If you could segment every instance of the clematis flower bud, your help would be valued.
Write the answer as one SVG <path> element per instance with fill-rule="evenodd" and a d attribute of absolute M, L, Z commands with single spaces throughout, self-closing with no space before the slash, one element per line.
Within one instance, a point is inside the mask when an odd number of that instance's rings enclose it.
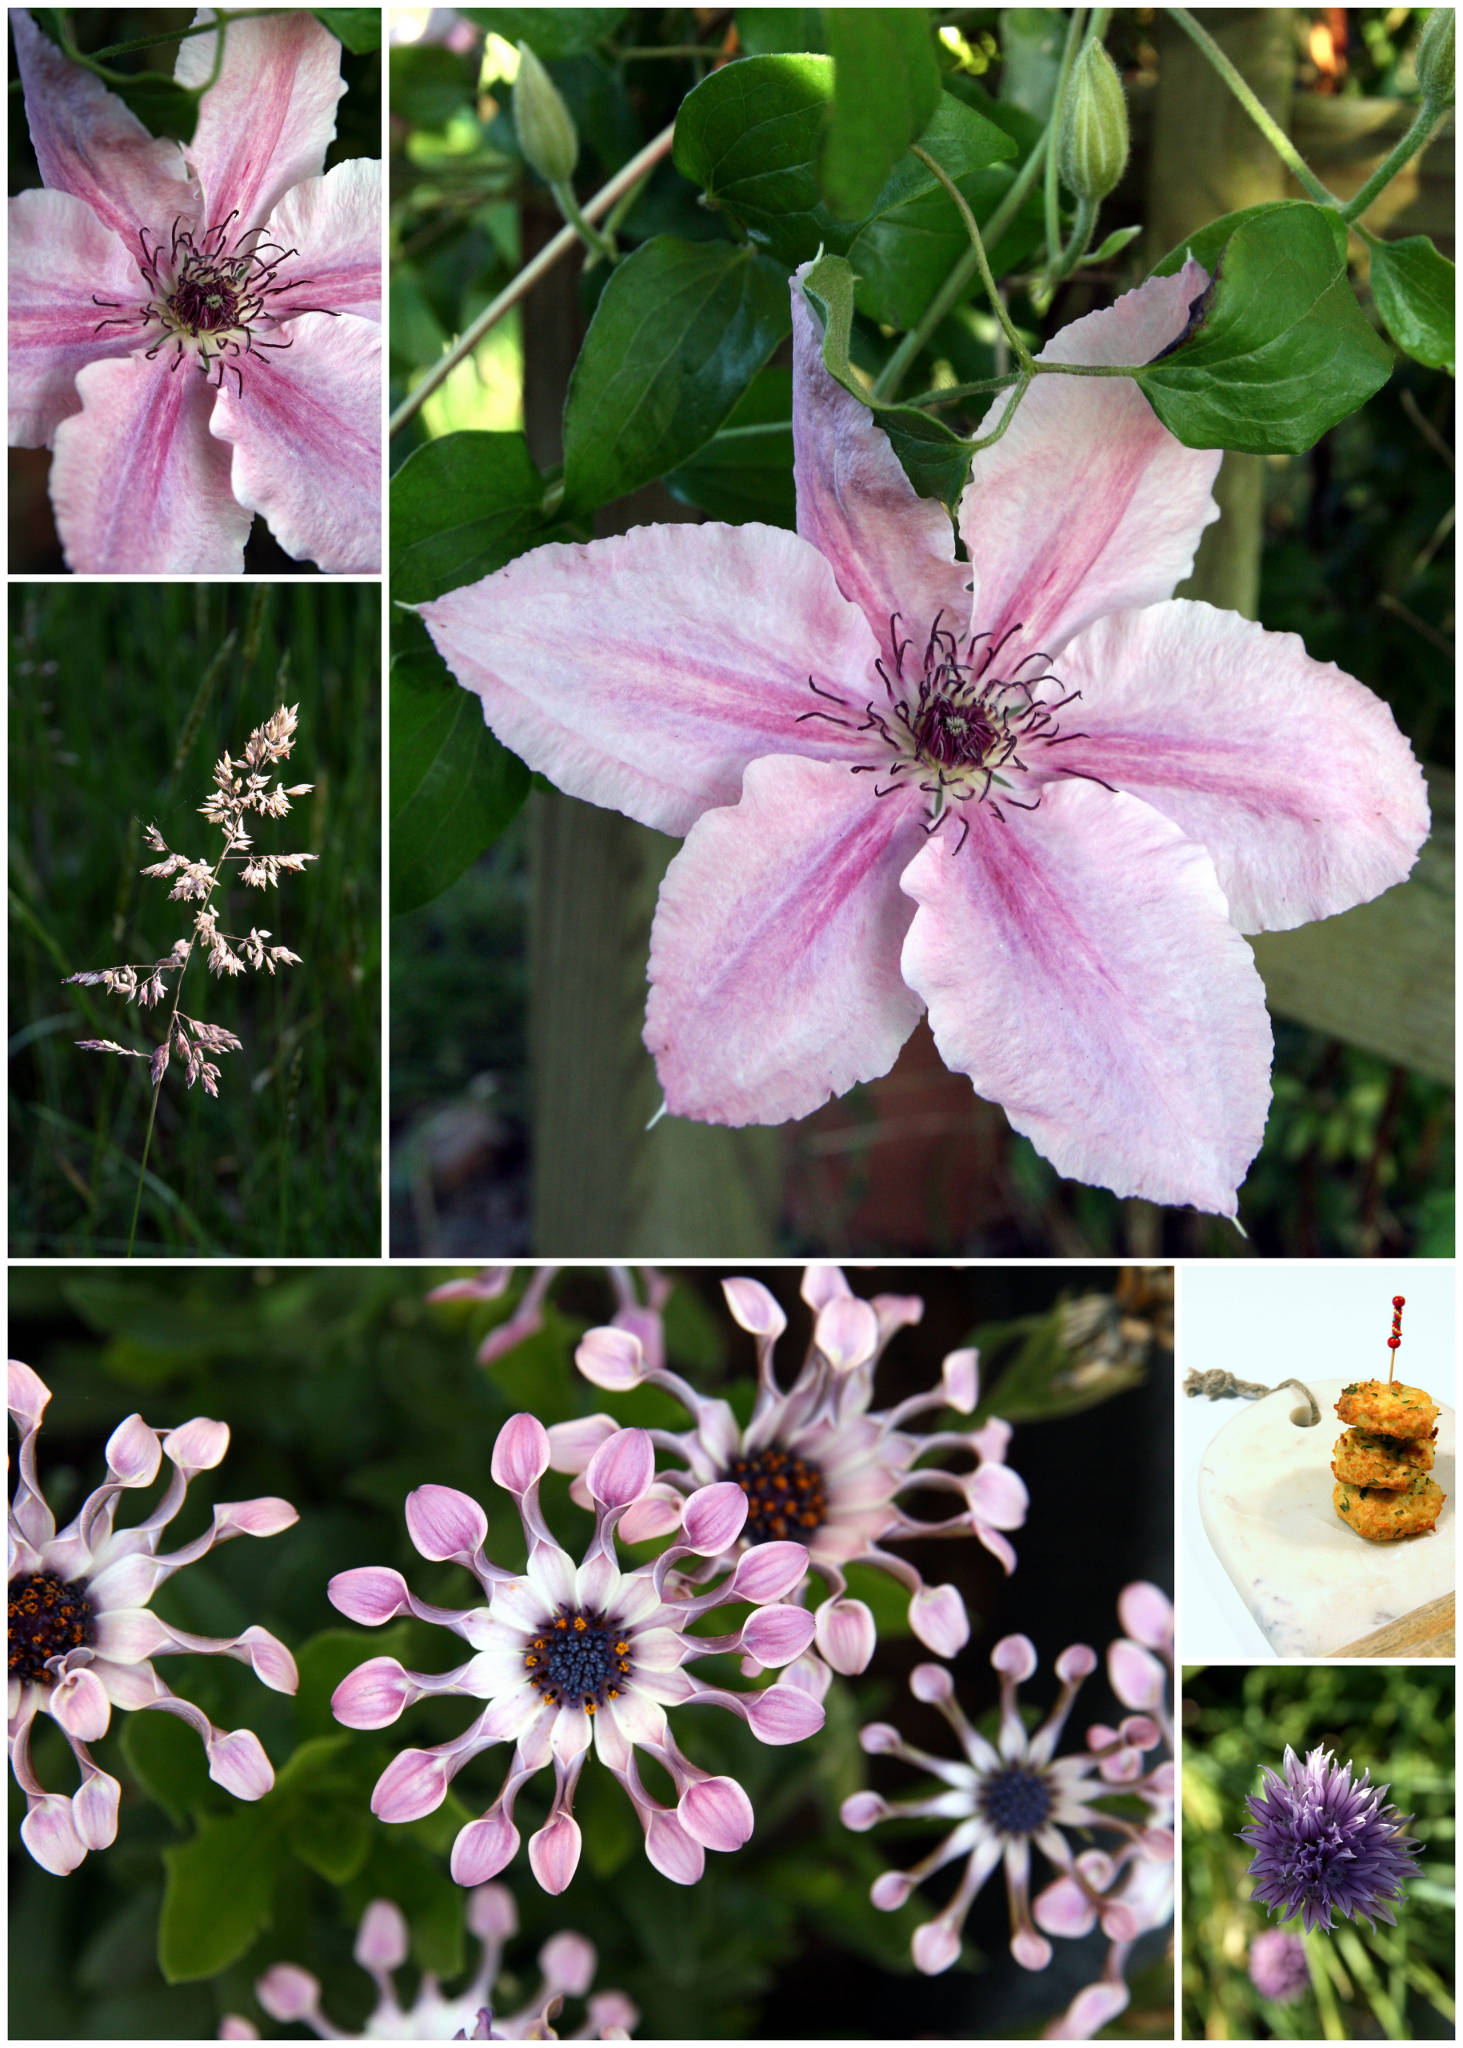
<path fill-rule="evenodd" d="M 1425 98 L 1439 111 L 1453 104 L 1455 96 L 1455 17 L 1453 7 L 1438 6 L 1432 10 L 1424 27 L 1416 57 L 1416 67 L 1419 83 Z"/>
<path fill-rule="evenodd" d="M 1061 113 L 1058 143 L 1060 172 L 1064 184 L 1078 199 L 1096 203 L 1108 197 L 1121 178 L 1129 154 L 1129 127 L 1122 84 L 1117 70 L 1102 45 L 1094 40 L 1085 45 L 1075 61 Z"/>
<path fill-rule="evenodd" d="M 574 122 L 563 99 L 540 60 L 526 44 L 520 41 L 517 46 L 520 61 L 513 94 L 513 118 L 521 152 L 532 169 L 551 186 L 566 184 L 573 175 L 580 150 Z"/>

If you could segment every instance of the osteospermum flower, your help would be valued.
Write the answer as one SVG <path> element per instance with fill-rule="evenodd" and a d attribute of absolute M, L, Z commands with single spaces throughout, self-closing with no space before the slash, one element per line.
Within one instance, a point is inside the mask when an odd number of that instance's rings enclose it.
<path fill-rule="evenodd" d="M 615 1552 L 615 1528 L 654 1478 L 654 1449 L 645 1430 L 620 1430 L 602 1443 L 584 1474 L 596 1511 L 596 1533 L 579 1567 L 553 1539 L 539 1505 L 538 1484 L 549 1465 L 549 1434 L 532 1415 L 518 1414 L 505 1425 L 494 1446 L 491 1475 L 517 1502 L 529 1550 L 526 1568 L 513 1573 L 486 1558 L 487 1518 L 479 1503 L 455 1489 L 427 1484 L 407 1496 L 406 1519 L 411 1540 L 424 1558 L 461 1563 L 479 1579 L 487 1603 L 458 1612 L 418 1602 L 396 1571 L 360 1567 L 330 1581 L 331 1602 L 354 1621 L 377 1626 L 405 1613 L 443 1624 L 464 1638 L 475 1652 L 466 1664 L 442 1674 L 414 1674 L 389 1657 L 370 1660 L 344 1679 L 333 1697 L 333 1712 L 347 1726 L 374 1729 L 393 1724 L 406 1706 L 425 1696 L 458 1695 L 486 1703 L 464 1734 L 433 1749 L 407 1749 L 394 1759 L 375 1786 L 371 1810 L 388 1823 L 416 1820 L 440 1806 L 452 1779 L 475 1755 L 501 1742 L 514 1745 L 501 1793 L 484 1814 L 459 1831 L 451 1855 L 452 1874 L 468 1886 L 501 1872 L 518 1850 L 513 1808 L 523 1784 L 551 1763 L 556 1785 L 548 1821 L 529 1840 L 530 1867 L 545 1891 L 562 1892 L 577 1868 L 582 1839 L 572 1811 L 575 1789 L 591 1746 L 632 1798 L 652 1865 L 677 1883 L 697 1882 L 707 1849 L 736 1850 L 753 1832 L 752 1805 L 736 1780 L 707 1773 L 684 1756 L 670 1730 L 667 1709 L 695 1701 L 736 1712 L 769 1745 L 797 1741 L 821 1728 L 824 1711 L 802 1689 L 780 1683 L 744 1695 L 707 1684 L 686 1668 L 700 1657 L 737 1649 L 772 1667 L 787 1665 L 807 1648 L 814 1624 L 803 1608 L 780 1604 L 807 1570 L 807 1547 L 791 1542 L 759 1546 L 708 1590 L 698 1591 L 676 1571 L 684 1560 L 716 1560 L 730 1551 L 748 1511 L 746 1496 L 729 1482 L 701 1488 L 685 1502 L 679 1540 L 648 1565 L 622 1573 Z M 694 1623 L 728 1601 L 755 1608 L 736 1632 L 720 1637 L 691 1634 Z M 678 1795 L 667 1808 L 641 1784 L 636 1751 L 642 1748 L 666 1770 Z"/>
<path fill-rule="evenodd" d="M 494 2011 L 491 1997 L 502 1962 L 505 1942 L 517 1932 L 518 1920 L 513 1894 L 499 1884 L 474 1888 L 465 1899 L 467 1927 L 481 1945 L 478 1963 L 467 1986 L 448 1997 L 433 1974 L 423 1973 L 413 2001 L 403 2008 L 396 1995 L 392 1974 L 408 1960 L 409 1930 L 401 1910 L 389 1900 L 375 1900 L 365 1911 L 354 1948 L 355 1959 L 377 1985 L 378 2002 L 357 2035 L 338 2028 L 322 2013 L 320 1981 L 294 1964 L 275 1964 L 254 1985 L 259 2004 L 270 2018 L 281 2024 L 303 2024 L 321 2038 L 424 2040 L 551 2040 L 561 2038 L 552 2025 L 565 1998 L 585 1998 L 595 1974 L 598 1959 L 592 1942 L 573 1932 L 556 1933 L 539 1951 L 541 1981 L 532 1998 L 515 2014 Z M 636 2007 L 620 1992 L 589 1994 L 586 2024 L 569 2038 L 625 2039 L 639 2021 Z M 220 2039 L 257 2039 L 253 2023 L 232 2015 L 220 2025 Z"/>
<path fill-rule="evenodd" d="M 662 1312 L 671 1290 L 669 1282 L 652 1266 L 638 1269 L 645 1300 L 640 1299 L 629 1267 L 612 1264 L 605 1269 L 618 1301 L 613 1326 L 635 1332 L 653 1362 L 663 1363 L 664 1339 Z M 477 1362 L 486 1365 L 496 1361 L 542 1328 L 544 1305 L 562 1268 L 554 1263 L 533 1267 L 520 1299 L 510 1316 L 487 1333 L 477 1351 Z M 506 1292 L 515 1271 L 511 1264 L 485 1267 L 472 1277 L 447 1281 L 430 1290 L 425 1299 L 430 1303 L 497 1300 Z"/>
<path fill-rule="evenodd" d="M 435 644 L 501 741 L 565 791 L 679 837 L 652 926 L 646 1036 L 671 1113 L 728 1125 L 782 1123 L 888 1070 L 925 1010 L 941 1053 L 1065 1174 L 1133 1195 L 1230 1214 L 1267 1119 L 1271 1042 L 1262 984 L 1241 932 L 1292 927 L 1371 898 L 1406 876 L 1428 827 L 1422 775 L 1385 704 L 1299 641 L 1170 593 L 1192 567 L 1221 454 L 1182 447 L 1127 378 L 1039 377 L 1000 441 L 976 453 L 960 509 L 961 561 L 942 507 L 916 495 L 873 415 L 828 375 L 799 277 L 792 280 L 797 534 L 759 524 L 649 526 L 587 544 L 545 546 L 420 609 Z M 1042 359 L 1097 364 L 1145 363 L 1178 338 L 1209 279 L 1193 262 L 1062 330 Z"/>
<path fill-rule="evenodd" d="M 966 1348 L 945 1358 L 939 1386 L 882 1412 L 871 1409 L 875 1369 L 893 1335 L 920 1320 L 924 1303 L 913 1297 L 856 1298 L 838 1267 L 809 1267 L 801 1292 L 817 1315 L 812 1340 L 796 1382 L 784 1392 L 775 1376 L 775 1347 L 787 1320 L 771 1293 L 752 1279 L 729 1279 L 723 1288 L 734 1319 L 757 1340 L 758 1394 L 745 1429 L 725 1400 L 703 1397 L 679 1375 L 650 1360 L 633 1332 L 609 1327 L 590 1331 L 576 1353 L 580 1371 L 598 1387 L 619 1392 L 645 1381 L 675 1395 L 694 1419 L 689 1431 L 651 1430 L 651 1439 L 680 1466 L 662 1466 L 656 1486 L 626 1514 L 626 1540 L 655 1536 L 676 1525 L 686 1493 L 719 1482 L 732 1482 L 745 1493 L 749 1509 L 738 1539 L 743 1546 L 794 1538 L 808 1545 L 809 1566 L 831 1589 L 815 1613 L 818 1660 L 807 1660 L 799 1675 L 817 1691 L 826 1688 L 831 1669 L 851 1675 L 866 1668 L 877 1640 L 873 1616 L 864 1602 L 847 1597 L 846 1566 L 860 1563 L 883 1571 L 910 1591 L 909 1620 L 919 1639 L 942 1655 L 954 1654 L 969 1638 L 969 1617 L 955 1585 L 926 1586 L 918 1567 L 885 1546 L 895 1540 L 973 1534 L 1012 1571 L 1016 1556 L 1004 1533 L 1023 1524 L 1029 1500 L 1023 1481 L 1003 1463 L 1012 1431 L 998 1419 L 970 1431 L 917 1430 L 916 1418 L 934 1411 L 972 1412 L 978 1395 L 978 1355 Z M 603 1414 L 550 1430 L 556 1466 L 578 1473 L 616 1423 Z M 899 1496 L 917 1492 L 955 1495 L 958 1509 L 943 1520 L 927 1523 L 907 1512 Z M 967 1471 L 929 1462 L 953 1454 L 972 1461 Z"/>
<path fill-rule="evenodd" d="M 1309 1987 L 1310 1981 L 1304 1939 L 1299 1935 L 1280 1928 L 1272 1928 L 1259 1933 L 1249 1945 L 1248 1970 L 1251 1981 L 1261 1995 L 1278 2003 L 1289 2003 L 1299 1999 Z"/>
<path fill-rule="evenodd" d="M 70 62 L 22 10 L 10 12 L 31 138 L 45 187 L 12 198 L 9 218 L 10 444 L 52 447 L 51 496 L 66 560 L 74 570 L 239 573 L 254 512 L 262 513 L 285 551 L 335 571 L 372 571 L 380 566 L 380 163 L 354 158 L 323 172 L 342 85 L 339 42 L 305 9 L 228 22 L 228 28 L 181 42 L 175 76 L 203 94 L 191 143 L 155 138 L 95 75 Z"/>
<path fill-rule="evenodd" d="M 1280 1774 L 1264 1769 L 1261 1794 L 1246 1797 L 1252 1819 L 1239 1835 L 1256 1850 L 1248 1871 L 1255 1881 L 1252 1896 L 1283 1919 L 1300 1912 L 1306 1931 L 1333 1928 L 1332 1914 L 1396 1924 L 1389 1902 L 1399 1898 L 1420 1846 L 1403 1832 L 1409 1819 L 1384 1801 L 1387 1785 L 1371 1786 L 1369 1770 L 1353 1783 L 1350 1764 L 1337 1764 L 1331 1751 L 1317 1747 L 1302 1763 L 1287 1745 Z"/>
<path fill-rule="evenodd" d="M 1120 1755 L 1146 1751 L 1160 1742 L 1160 1729 L 1149 1715 L 1128 1715 L 1111 1739 L 1098 1739 L 1084 1755 L 1056 1756 L 1057 1743 L 1079 1689 L 1098 1661 L 1089 1646 L 1071 1645 L 1056 1661 L 1063 1689 L 1052 1712 L 1034 1733 L 1027 1732 L 1016 1704 L 1017 1686 L 1035 1672 L 1037 1660 L 1031 1640 L 1018 1634 L 998 1641 L 990 1659 L 1001 1680 L 1000 1729 L 994 1745 L 970 1724 L 955 1700 L 950 1672 L 941 1665 L 919 1664 L 909 1676 L 913 1697 L 936 1708 L 957 1735 L 964 1757 L 956 1762 L 913 1748 L 891 1724 L 869 1724 L 860 1733 L 865 1752 L 894 1756 L 936 1777 L 945 1789 L 928 1796 L 891 1803 L 872 1790 L 853 1794 L 840 1809 L 844 1824 L 861 1832 L 888 1818 L 939 1818 L 956 1823 L 944 1840 L 910 1870 L 885 1872 L 870 1889 L 873 1903 L 882 1910 L 898 1910 L 916 1886 L 947 1864 L 964 1858 L 966 1866 L 950 1902 L 913 1934 L 912 1952 L 917 1968 L 932 1975 L 950 1967 L 958 1957 L 962 1926 L 972 1901 L 999 1864 L 1004 1864 L 1012 1928 L 1011 1953 L 1025 1969 L 1044 1969 L 1051 1959 L 1051 1946 L 1034 1924 L 1029 1892 L 1033 1848 L 1053 1866 L 1081 1909 L 1053 1887 L 1037 1902 L 1037 1920 L 1052 1934 L 1080 1934 L 1098 1923 L 1113 1942 L 1131 1942 L 1142 1929 L 1137 1908 L 1112 1888 L 1127 1859 L 1088 1849 L 1075 1853 L 1062 1830 L 1109 1831 L 1129 1853 L 1172 1866 L 1172 1764 L 1163 1764 L 1140 1779 L 1125 1771 L 1121 1789 L 1151 1796 L 1150 1822 L 1146 1827 L 1108 1813 L 1095 1803 L 1113 1792 L 1101 1766 Z"/>
<path fill-rule="evenodd" d="M 87 1746 L 107 1734 L 112 1708 L 164 1710 L 190 1724 L 204 1741 L 210 1778 L 241 1799 L 260 1799 L 273 1785 L 273 1771 L 258 1738 L 250 1730 L 221 1731 L 196 1707 L 171 1693 L 150 1660 L 183 1652 L 226 1655 L 247 1663 L 271 1689 L 293 1694 L 299 1680 L 291 1654 L 263 1627 L 252 1626 L 233 1639 L 198 1636 L 174 1628 L 148 1609 L 153 1594 L 173 1573 L 207 1554 L 215 1544 L 239 1535 L 270 1536 L 297 1522 L 296 1510 L 278 1497 L 216 1505 L 210 1528 L 192 1542 L 166 1554 L 158 1550 L 162 1532 L 178 1513 L 192 1479 L 221 1463 L 229 1445 L 228 1425 L 199 1417 L 163 1434 L 133 1414 L 114 1431 L 106 1447 L 108 1479 L 89 1496 L 72 1522 L 58 1532 L 37 1477 L 36 1443 L 50 1391 L 29 1366 L 10 1361 L 7 1405 L 21 1432 L 18 1479 L 9 1509 L 8 1592 L 8 1716 L 11 1769 L 29 1804 L 21 1835 L 35 1861 L 62 1875 L 116 1838 L 120 1785 L 96 1765 Z M 49 1713 L 66 1736 L 81 1771 L 82 1785 L 72 1797 L 44 1790 L 29 1761 L 30 1732 L 37 1712 Z M 153 1482 L 165 1457 L 174 1469 L 165 1494 L 147 1518 L 121 1531 L 112 1526 L 123 1493 Z"/>

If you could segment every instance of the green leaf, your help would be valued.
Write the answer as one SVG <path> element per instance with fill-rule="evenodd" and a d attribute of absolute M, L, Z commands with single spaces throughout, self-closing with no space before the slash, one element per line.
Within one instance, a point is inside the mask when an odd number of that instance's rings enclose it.
<path fill-rule="evenodd" d="M 381 40 L 381 10 L 377 8 L 355 8 L 351 9 L 314 9 L 315 15 L 349 52 L 360 54 L 379 49 Z"/>
<path fill-rule="evenodd" d="M 358 1629 L 331 1628 L 316 1633 L 295 1652 L 300 1685 L 295 1697 L 296 1715 L 303 1732 L 325 1734 L 336 1728 L 329 1706 L 331 1695 L 348 1673 L 372 1656 L 392 1656 L 400 1660 L 408 1655 L 409 1630 L 407 1623 L 399 1622 L 366 1636 Z"/>
<path fill-rule="evenodd" d="M 469 19 L 510 43 L 526 42 L 541 59 L 547 61 L 586 53 L 616 33 L 625 16 L 625 9 L 583 9 L 554 7 L 539 9 L 462 9 Z"/>
<path fill-rule="evenodd" d="M 206 1754 L 196 1733 L 172 1715 L 156 1711 L 128 1714 L 121 1732 L 122 1749 L 130 1770 L 146 1794 L 180 1827 L 185 1816 L 208 1797 L 209 1783 Z"/>
<path fill-rule="evenodd" d="M 475 60 L 437 44 L 405 43 L 391 49 L 389 69 L 389 103 L 391 113 L 412 126 L 433 130 L 444 128 L 456 113 L 474 105 L 478 72 Z"/>
<path fill-rule="evenodd" d="M 279 1833 L 271 1815 L 252 1803 L 221 1819 L 204 1819 L 191 1842 L 162 1851 L 167 1880 L 158 1928 L 158 1962 L 164 1978 L 172 1985 L 213 1976 L 243 1956 L 269 1921 L 279 1854 Z"/>
<path fill-rule="evenodd" d="M 1067 26 L 1064 11 L 1054 8 L 1003 9 L 999 29 L 1002 66 L 1000 97 L 1017 106 L 1044 123 L 1052 111 Z"/>
<path fill-rule="evenodd" d="M 900 328 L 913 327 L 968 246 L 967 231 L 951 198 L 919 160 L 906 154 L 877 195 L 873 211 L 852 242 L 847 255 L 857 277 L 856 297 L 859 310 L 876 321 Z M 989 216 L 1011 182 L 1011 173 L 997 167 L 1016 153 L 1016 144 L 1001 128 L 949 93 L 944 93 L 919 143 L 952 178 L 978 219 Z"/>
<path fill-rule="evenodd" d="M 746 56 L 791 52 L 821 53 L 825 48 L 821 10 L 814 8 L 773 6 L 760 8 L 737 8 L 736 19 L 740 47 Z"/>
<path fill-rule="evenodd" d="M 824 36 L 834 61 L 834 96 L 820 157 L 820 186 L 834 213 L 844 218 L 858 218 L 873 204 L 888 174 L 910 144 L 924 133 L 941 95 L 940 74 L 925 8 L 924 7 L 823 9 Z"/>
<path fill-rule="evenodd" d="M 678 498 L 707 512 L 712 518 L 734 523 L 753 521 L 795 528 L 796 516 L 791 423 L 791 370 L 775 366 L 763 370 L 752 382 L 715 438 L 688 462 L 665 477 L 666 487 Z"/>
<path fill-rule="evenodd" d="M 196 127 L 202 90 L 190 90 L 163 74 L 150 72 L 124 74 L 89 66 L 130 109 L 153 136 L 192 142 Z"/>
<path fill-rule="evenodd" d="M 839 221 L 821 197 L 816 170 L 827 114 L 833 98 L 833 62 L 826 56 L 787 54 L 747 58 L 711 73 L 684 98 L 677 116 L 673 161 L 682 175 L 703 189 L 709 203 L 724 208 L 777 258 L 792 267 L 814 254 L 819 245 L 837 253 L 846 252 L 855 225 Z"/>
<path fill-rule="evenodd" d="M 1280 204 L 1242 222 L 1225 242 L 1211 287 L 1192 307 L 1186 337 L 1135 376 L 1160 419 L 1186 446 L 1300 454 L 1375 393 L 1391 374 L 1392 358 L 1360 310 L 1348 280 L 1341 223 L 1309 203 Z"/>
<path fill-rule="evenodd" d="M 751 379 L 790 329 L 787 279 L 776 264 L 746 247 L 657 237 L 617 265 L 600 298 L 571 377 L 564 412 L 565 508 L 586 512 L 659 477 L 702 449 L 726 420 Z"/>
<path fill-rule="evenodd" d="M 821 311 L 825 325 L 822 359 L 829 373 L 862 403 L 870 407 L 889 439 L 916 491 L 953 509 L 968 476 L 972 452 L 942 421 L 908 406 L 875 403 L 854 372 L 848 356 L 854 297 L 854 274 L 846 258 L 827 254 L 810 268 L 802 283 L 806 295 Z"/>
<path fill-rule="evenodd" d="M 1410 356 L 1428 366 L 1455 372 L 1455 265 L 1435 248 L 1429 237 L 1421 235 L 1372 247 L 1370 257 L 1371 288 L 1377 309 L 1394 341 Z"/>
<path fill-rule="evenodd" d="M 528 769 L 485 728 L 479 698 L 454 683 L 436 655 L 423 652 L 396 657 L 391 672 L 391 903 L 393 914 L 418 908 L 440 893 L 503 831 L 521 807 L 529 789 Z"/>
<path fill-rule="evenodd" d="M 492 572 L 531 546 L 555 536 L 541 514 L 545 486 L 520 434 L 473 431 L 444 435 L 415 450 L 393 477 L 390 492 L 392 595 L 401 604 L 415 604 L 434 598 Z"/>
<path fill-rule="evenodd" d="M 289 1822 L 285 1837 L 293 1854 L 331 1884 L 347 1884 L 364 1866 L 372 1844 L 372 1831 L 369 1811 L 360 1805 L 357 1791 L 352 1787 L 348 1795 L 332 1801 L 320 1797 L 306 1801 Z"/>
<path fill-rule="evenodd" d="M 1212 274 L 1226 245 L 1240 227 L 1269 218 L 1283 218 L 1297 211 L 1310 212 L 1325 220 L 1339 254 L 1344 257 L 1346 249 L 1346 229 L 1334 212 L 1291 200 L 1263 202 L 1217 217 L 1170 250 L 1152 269 L 1153 277 L 1176 274 L 1190 257 Z"/>
<path fill-rule="evenodd" d="M 1115 229 L 1093 250 L 1082 260 L 1083 265 L 1093 265 L 1109 261 L 1125 249 L 1143 233 L 1143 226 L 1139 223 Z"/>

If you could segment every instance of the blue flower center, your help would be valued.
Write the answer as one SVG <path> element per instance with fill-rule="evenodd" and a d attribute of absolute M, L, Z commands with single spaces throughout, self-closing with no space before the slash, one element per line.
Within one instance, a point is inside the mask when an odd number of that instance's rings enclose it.
<path fill-rule="evenodd" d="M 1047 1822 L 1052 1809 L 1052 1796 L 1045 1779 L 1040 1773 L 1020 1764 L 1008 1764 L 989 1774 L 982 1783 L 979 1796 L 981 1812 L 994 1829 L 1005 1835 L 1019 1836 L 1033 1834 Z"/>
<path fill-rule="evenodd" d="M 630 1641 L 617 1627 L 601 1615 L 563 1607 L 527 1644 L 523 1658 L 530 1684 L 555 1706 L 582 1706 L 591 1716 L 607 1701 L 622 1695 L 631 1674 Z"/>
<path fill-rule="evenodd" d="M 49 1571 L 13 1577 L 8 1586 L 8 1677 L 49 1688 L 56 1680 L 47 1667 L 47 1660 L 65 1655 L 71 1649 L 90 1646 L 94 1640 L 94 1611 L 81 1585 L 65 1582 Z"/>

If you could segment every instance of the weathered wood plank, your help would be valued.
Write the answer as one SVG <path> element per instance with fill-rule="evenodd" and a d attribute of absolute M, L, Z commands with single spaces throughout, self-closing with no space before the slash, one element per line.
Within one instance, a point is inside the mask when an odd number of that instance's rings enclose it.
<path fill-rule="evenodd" d="M 1455 1649 L 1455 1595 L 1450 1593 L 1426 1604 L 1334 1652 L 1336 1656 L 1393 1657 L 1453 1657 Z"/>

